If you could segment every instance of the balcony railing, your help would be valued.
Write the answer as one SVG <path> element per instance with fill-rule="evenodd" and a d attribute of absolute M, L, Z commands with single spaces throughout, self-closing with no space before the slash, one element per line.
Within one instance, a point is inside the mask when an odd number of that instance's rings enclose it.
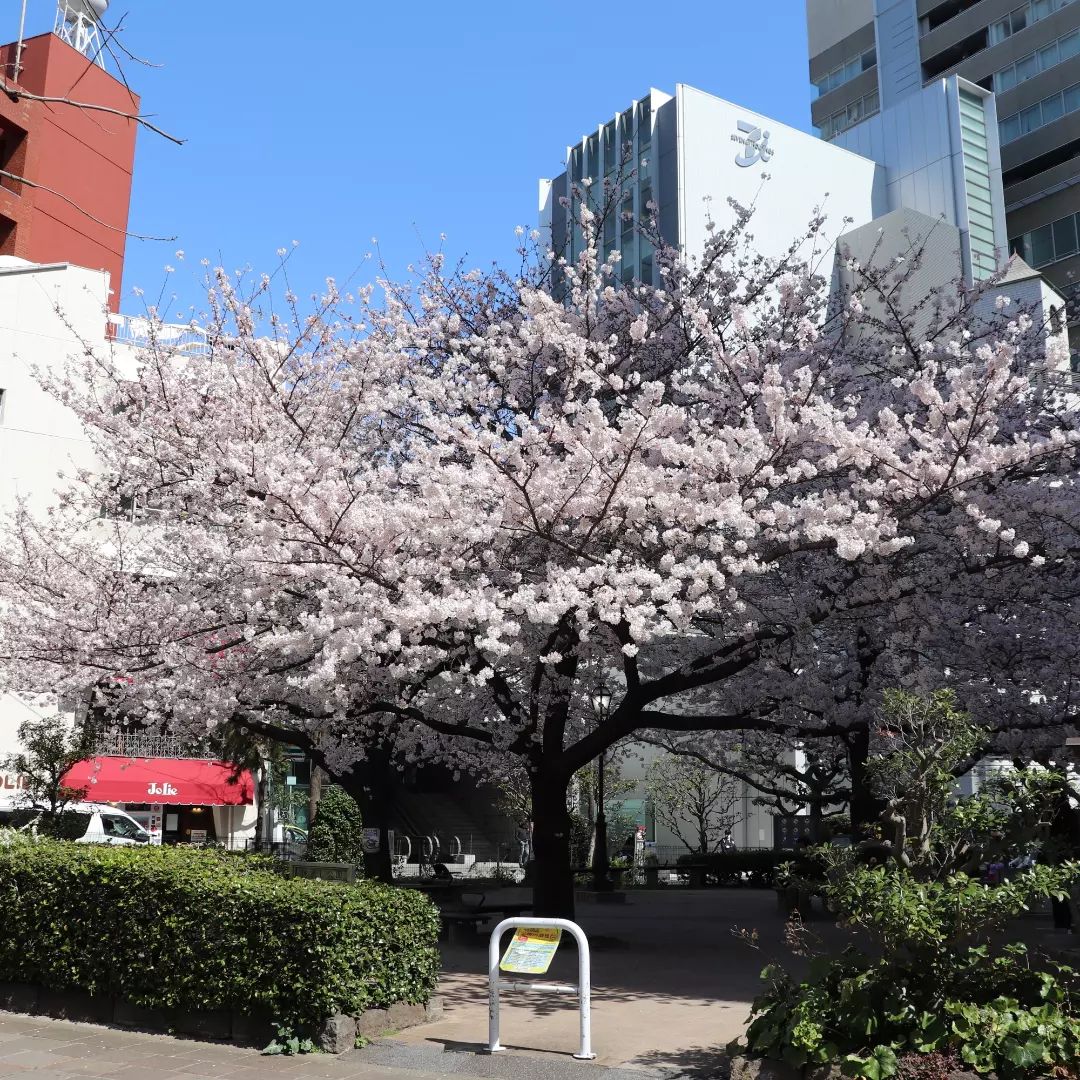
<path fill-rule="evenodd" d="M 99 737 L 95 748 L 97 756 L 109 756 L 143 758 L 211 759 L 215 757 L 206 743 L 199 743 L 173 736 L 152 734 L 144 732 L 129 733 L 109 733 Z"/>
<path fill-rule="evenodd" d="M 204 354 L 210 351 L 205 332 L 191 325 L 159 323 L 144 317 L 110 313 L 108 317 L 110 341 L 138 348 L 148 348 L 153 345 L 191 354 Z"/>

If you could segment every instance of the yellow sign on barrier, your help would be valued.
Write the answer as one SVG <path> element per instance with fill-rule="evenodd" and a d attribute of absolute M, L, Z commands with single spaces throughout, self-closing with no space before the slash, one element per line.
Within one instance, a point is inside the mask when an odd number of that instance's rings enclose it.
<path fill-rule="evenodd" d="M 556 928 L 519 927 L 516 931 L 500 962 L 501 971 L 527 974 L 545 974 L 548 969 L 559 945 L 562 931 Z"/>

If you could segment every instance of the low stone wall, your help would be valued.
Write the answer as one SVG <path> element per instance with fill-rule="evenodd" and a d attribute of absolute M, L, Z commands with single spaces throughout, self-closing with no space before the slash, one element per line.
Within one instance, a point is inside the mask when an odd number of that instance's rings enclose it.
<path fill-rule="evenodd" d="M 144 1009 L 119 998 L 94 996 L 79 990 L 56 991 L 26 984 L 0 983 L 0 1009 L 73 1021 L 125 1027 L 147 1032 L 178 1033 L 213 1041 L 230 1041 L 241 1045 L 266 1046 L 274 1036 L 273 1018 L 232 1010 L 190 1012 L 168 1009 Z M 315 1041 L 327 1053 L 341 1053 L 353 1048 L 358 1035 L 372 1037 L 435 1020 L 442 1016 L 442 1000 L 434 998 L 426 1005 L 396 1004 L 387 1009 L 373 1009 L 354 1017 L 339 1014 L 325 1021 Z"/>
<path fill-rule="evenodd" d="M 729 1080 L 846 1080 L 839 1065 L 825 1066 L 816 1066 L 800 1069 L 772 1059 L 737 1056 L 731 1058 Z M 949 1080 L 989 1080 L 973 1072 L 957 1071 L 949 1074 Z"/>

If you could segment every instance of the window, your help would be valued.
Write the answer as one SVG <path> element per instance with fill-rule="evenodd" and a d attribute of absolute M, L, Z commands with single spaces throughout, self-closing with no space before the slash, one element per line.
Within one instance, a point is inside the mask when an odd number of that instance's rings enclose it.
<path fill-rule="evenodd" d="M 1023 135 L 1054 122 L 1066 114 L 1080 109 L 1080 83 L 1061 93 L 1053 94 L 1018 114 L 1002 119 L 999 123 L 1000 140 L 1002 144 L 1010 142 Z"/>
<path fill-rule="evenodd" d="M 989 26 L 989 44 L 994 45 L 1021 31 L 1034 23 L 1046 18 L 1055 11 L 1066 6 L 1074 0 L 1034 0 L 1019 7 L 1004 18 Z"/>
<path fill-rule="evenodd" d="M 1038 70 L 1043 71 L 1049 70 L 1059 62 L 1059 47 L 1056 41 L 1038 51 L 1037 55 L 1038 59 Z"/>
<path fill-rule="evenodd" d="M 1038 58 L 1036 54 L 1032 54 L 1017 62 L 1015 66 L 1016 76 L 1016 82 L 1019 83 L 1031 78 L 1039 73 L 1039 69 Z"/>
<path fill-rule="evenodd" d="M 646 221 L 652 218 L 655 212 L 654 210 L 650 210 L 648 205 L 653 198 L 651 185 L 642 185 L 639 198 L 639 212 L 641 220 Z"/>
<path fill-rule="evenodd" d="M 101 818 L 103 830 L 107 837 L 144 841 L 148 838 L 146 832 L 134 822 L 118 815 L 102 813 Z"/>
<path fill-rule="evenodd" d="M 638 140 L 639 148 L 643 150 L 651 141 L 651 104 L 647 101 L 638 104 Z"/>
<path fill-rule="evenodd" d="M 1075 216 L 1070 216 L 1053 223 L 1052 227 L 1055 258 L 1061 259 L 1077 252 L 1077 237 Z"/>
<path fill-rule="evenodd" d="M 1042 113 L 1041 122 L 1043 126 L 1047 125 L 1060 118 L 1064 115 L 1064 108 L 1062 95 L 1056 93 L 1054 96 L 1044 99 L 1042 103 Z"/>
<path fill-rule="evenodd" d="M 819 96 L 845 84 L 876 65 L 876 49 L 872 48 L 857 56 L 848 59 L 842 64 L 817 80 L 814 85 Z"/>
<path fill-rule="evenodd" d="M 826 141 L 830 140 L 851 126 L 879 112 L 879 96 L 877 90 L 851 103 L 843 110 L 823 119 L 818 128 L 820 137 Z"/>
<path fill-rule="evenodd" d="M 1000 93 L 1008 90 L 1039 73 L 1048 70 L 1080 53 L 1080 31 L 1073 31 L 1058 40 L 1019 60 L 993 75 L 990 80 L 994 90 Z"/>
<path fill-rule="evenodd" d="M 616 142 L 616 124 L 613 119 L 605 126 L 603 134 L 603 147 L 605 176 L 612 173 L 617 163 L 618 157 Z"/>
<path fill-rule="evenodd" d="M 3 121 L 0 125 L 0 169 L 21 176 L 26 175 L 26 131 L 7 121 Z M 23 183 L 9 176 L 0 176 L 0 186 L 17 194 L 21 193 Z"/>
<path fill-rule="evenodd" d="M 1054 252 L 1052 226 L 1047 225 L 1033 231 L 1030 235 L 1031 265 L 1037 268 L 1046 265 L 1054 261 Z"/>

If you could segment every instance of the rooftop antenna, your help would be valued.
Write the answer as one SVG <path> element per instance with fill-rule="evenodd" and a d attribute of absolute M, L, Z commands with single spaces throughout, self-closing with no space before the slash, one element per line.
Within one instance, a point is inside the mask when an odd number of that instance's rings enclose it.
<path fill-rule="evenodd" d="M 100 21 L 107 9 L 109 0 L 57 0 L 57 10 L 54 28 L 54 33 L 79 52 L 101 67 L 105 67 L 100 29 Z"/>
<path fill-rule="evenodd" d="M 12 75 L 13 80 L 18 82 L 21 69 L 21 56 L 23 49 L 25 34 L 25 24 L 27 8 L 27 0 L 22 0 L 19 30 L 14 59 L 14 65 Z"/>

